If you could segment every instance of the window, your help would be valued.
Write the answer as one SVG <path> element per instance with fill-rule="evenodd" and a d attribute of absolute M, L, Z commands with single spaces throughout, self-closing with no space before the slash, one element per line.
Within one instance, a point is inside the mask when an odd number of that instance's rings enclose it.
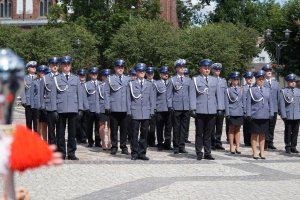
<path fill-rule="evenodd" d="M 39 7 L 40 11 L 40 16 L 46 16 L 48 15 L 50 11 L 50 7 L 52 6 L 52 1 L 50 0 L 40 0 L 40 9 Z"/>
<path fill-rule="evenodd" d="M 265 61 L 265 57 L 259 57 L 259 62 L 264 63 Z"/>
<path fill-rule="evenodd" d="M 0 18 L 11 18 L 12 16 L 12 0 L 0 0 Z"/>

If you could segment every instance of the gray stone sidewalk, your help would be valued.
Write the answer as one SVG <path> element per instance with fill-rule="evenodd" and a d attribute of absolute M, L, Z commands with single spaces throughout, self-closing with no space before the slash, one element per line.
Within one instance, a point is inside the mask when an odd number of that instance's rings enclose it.
<path fill-rule="evenodd" d="M 224 142 L 225 151 L 212 151 L 217 160 L 213 161 L 202 160 L 197 162 L 194 148 L 194 135 L 195 129 L 192 119 L 190 127 L 190 139 L 193 143 L 187 146 L 188 155 L 174 155 L 172 151 L 159 152 L 154 148 L 149 148 L 147 154 L 151 160 L 147 162 L 143 161 L 131 161 L 129 156 L 119 154 L 113 156 L 99 148 L 88 148 L 78 144 L 77 155 L 81 161 L 66 161 L 64 165 L 57 167 L 45 167 L 16 175 L 16 182 L 18 186 L 23 186 L 29 189 L 32 199 L 119 199 L 223 199 L 300 199 L 300 194 L 298 190 L 300 182 L 300 156 L 295 154 L 288 155 L 284 154 L 283 131 L 283 122 L 279 119 L 276 126 L 275 143 L 279 150 L 266 152 L 267 160 L 252 160 L 251 149 L 241 146 L 242 155 L 231 155 L 229 151 L 229 145 Z M 14 121 L 18 123 L 24 123 L 24 112 L 22 108 L 18 107 L 15 112 Z M 225 136 L 221 139 L 225 142 Z M 2 188 L 2 181 L 0 187 Z"/>

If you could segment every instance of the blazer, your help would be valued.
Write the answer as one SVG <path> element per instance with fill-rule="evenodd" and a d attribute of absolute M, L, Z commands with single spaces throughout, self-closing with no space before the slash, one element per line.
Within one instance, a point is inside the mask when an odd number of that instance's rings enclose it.
<path fill-rule="evenodd" d="M 255 85 L 248 90 L 247 99 L 247 116 L 251 117 L 254 119 L 269 119 L 269 118 L 274 116 L 273 103 L 270 89 L 266 87 L 263 86 L 261 91 L 258 86 Z"/>
<path fill-rule="evenodd" d="M 96 84 L 93 83 L 95 82 L 91 80 L 83 84 L 84 89 L 86 93 L 89 106 L 89 108 L 90 112 L 99 113 L 100 113 L 99 94 L 98 86 L 99 82 L 100 81 L 96 80 Z"/>
<path fill-rule="evenodd" d="M 168 107 L 170 107 L 174 109 L 175 110 L 181 111 L 186 110 L 184 111 L 189 110 L 190 104 L 189 100 L 190 101 L 188 97 L 190 96 L 189 91 L 190 89 L 191 79 L 183 76 L 182 81 L 181 80 L 178 75 L 174 75 L 176 76 L 172 77 L 169 79 L 170 83 L 167 88 L 167 97 Z"/>
<path fill-rule="evenodd" d="M 87 97 L 87 95 L 84 85 L 86 82 L 80 82 L 82 94 L 83 102 L 83 110 L 85 111 L 89 110 L 89 103 Z"/>
<path fill-rule="evenodd" d="M 110 109 L 110 103 L 106 95 L 107 93 L 108 92 L 104 90 L 108 88 L 106 86 L 107 82 L 99 82 L 98 87 L 99 95 L 99 99 L 100 113 L 105 113 L 105 109 Z"/>
<path fill-rule="evenodd" d="M 149 80 L 144 79 L 143 87 L 141 87 L 141 85 L 138 79 L 136 80 L 130 81 L 127 88 L 127 114 L 132 115 L 132 119 L 140 120 L 149 119 L 151 114 L 154 114 L 154 88 L 152 82 L 148 81 Z"/>
<path fill-rule="evenodd" d="M 25 87 L 21 94 L 21 100 L 22 104 L 24 104 L 28 106 L 30 106 L 30 90 L 31 84 L 36 77 L 36 75 L 34 75 L 32 79 L 31 75 L 27 74 L 24 78 L 24 83 Z"/>
<path fill-rule="evenodd" d="M 170 84 L 170 80 L 166 80 L 166 84 L 165 81 L 161 79 L 162 80 L 158 80 L 153 83 L 154 85 L 155 104 L 155 108 L 157 112 L 164 112 L 168 111 L 167 93 L 167 89 L 169 84 Z"/>
<path fill-rule="evenodd" d="M 55 79 L 54 80 L 56 88 L 56 92 L 57 112 L 60 113 L 77 113 L 79 110 L 83 110 L 83 103 L 82 88 L 80 84 L 79 78 L 73 74 L 70 74 L 68 80 L 66 78 L 62 73 L 53 78 Z"/>
<path fill-rule="evenodd" d="M 222 110 L 221 104 L 219 104 L 222 94 L 221 96 L 221 91 L 219 87 L 218 88 L 218 83 L 217 78 L 216 78 L 212 76 L 208 76 L 208 82 L 206 82 L 206 78 L 203 75 L 199 75 L 192 78 L 190 89 L 190 109 L 192 110 L 196 110 L 196 113 L 203 114 L 216 114 L 218 110 Z"/>
<path fill-rule="evenodd" d="M 290 120 L 299 120 L 300 118 L 300 89 L 298 88 L 294 88 L 294 90 L 290 88 L 285 88 L 280 91 L 280 101 L 279 99 L 280 105 L 281 117 Z"/>
<path fill-rule="evenodd" d="M 279 83 L 276 80 L 272 79 L 271 80 L 271 85 L 269 84 L 267 80 L 265 80 L 264 85 L 266 87 L 270 89 L 271 91 L 271 98 L 273 102 L 273 111 L 275 112 L 279 112 L 279 101 L 280 87 Z"/>
<path fill-rule="evenodd" d="M 225 78 L 217 77 L 216 78 L 218 81 L 218 85 L 220 92 L 220 94 L 218 104 L 219 104 L 218 107 L 219 109 L 217 110 L 225 110 L 226 93 L 227 86 L 227 82 Z"/>
<path fill-rule="evenodd" d="M 42 78 L 40 82 L 40 95 L 41 109 L 44 109 L 48 111 L 55 111 L 57 110 L 56 93 L 56 87 L 54 82 L 53 75 L 50 73 L 49 73 Z"/>
<path fill-rule="evenodd" d="M 38 79 L 36 80 L 35 80 L 31 82 L 30 91 L 30 107 L 33 109 L 39 109 L 41 108 L 40 97 L 40 81 L 42 80 Z"/>
<path fill-rule="evenodd" d="M 110 103 L 110 106 L 109 106 L 112 112 L 127 112 L 127 95 L 128 87 L 127 89 L 128 84 L 131 79 L 130 77 L 123 75 L 122 76 L 122 81 L 120 81 L 119 76 L 115 75 L 108 76 L 108 78 L 105 85 L 106 89 L 105 88 L 106 94 L 106 95 Z"/>
<path fill-rule="evenodd" d="M 243 85 L 243 106 L 244 114 L 246 117 L 247 107 L 246 109 L 247 101 L 247 96 L 249 88 L 253 86 L 251 85 L 250 87 L 248 84 L 244 84 L 246 85 Z"/>
<path fill-rule="evenodd" d="M 225 106 L 225 110 L 226 116 L 244 116 L 243 101 L 243 90 L 242 88 L 238 86 L 237 88 L 231 87 L 227 88 L 226 91 Z"/>

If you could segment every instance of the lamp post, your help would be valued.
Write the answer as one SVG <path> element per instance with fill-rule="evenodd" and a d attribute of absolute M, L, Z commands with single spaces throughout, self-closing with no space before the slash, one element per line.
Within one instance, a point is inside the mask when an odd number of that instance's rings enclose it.
<path fill-rule="evenodd" d="M 135 6 L 132 5 L 131 7 L 130 14 L 130 19 L 131 21 L 132 17 L 133 13 L 132 15 L 134 8 L 135 10 Z"/>
<path fill-rule="evenodd" d="M 274 41 L 273 41 L 270 39 L 272 35 L 272 31 L 273 32 L 271 29 L 267 29 L 266 31 L 266 35 L 268 39 L 268 42 L 273 43 L 274 43 L 276 47 L 275 50 L 276 50 L 275 53 L 276 63 L 278 67 L 280 63 L 280 58 L 281 54 L 280 53 L 281 49 L 285 46 L 287 46 L 287 43 L 290 36 L 291 31 L 288 29 L 287 29 L 283 31 L 285 38 L 285 40 L 281 41 L 278 43 Z M 279 72 L 276 71 L 276 78 L 278 82 L 279 80 Z"/>

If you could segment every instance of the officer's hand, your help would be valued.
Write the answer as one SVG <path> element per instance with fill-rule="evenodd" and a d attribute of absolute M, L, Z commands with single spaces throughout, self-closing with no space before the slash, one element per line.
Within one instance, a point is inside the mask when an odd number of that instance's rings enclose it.
<path fill-rule="evenodd" d="M 128 119 L 129 118 L 132 118 L 132 114 L 127 114 Z"/>
<path fill-rule="evenodd" d="M 269 119 L 269 120 L 273 120 L 274 116 L 270 116 Z"/>
<path fill-rule="evenodd" d="M 228 121 L 230 119 L 230 115 L 227 115 L 226 118 Z"/>
<path fill-rule="evenodd" d="M 83 117 L 83 112 L 84 111 L 80 110 L 78 111 L 78 115 L 80 118 Z"/>
<path fill-rule="evenodd" d="M 150 114 L 150 118 L 152 119 L 155 115 L 156 114 Z"/>
<path fill-rule="evenodd" d="M 191 110 L 190 112 L 190 116 L 194 118 L 196 118 L 196 110 Z"/>
<path fill-rule="evenodd" d="M 54 118 L 57 122 L 59 118 L 58 112 L 56 111 L 54 111 Z"/>
<path fill-rule="evenodd" d="M 285 122 L 287 119 L 288 118 L 283 118 L 281 119 Z"/>
<path fill-rule="evenodd" d="M 90 114 L 90 110 L 89 109 L 85 111 L 87 113 L 85 114 Z"/>
<path fill-rule="evenodd" d="M 174 112 L 174 108 L 170 107 L 169 106 L 168 110 L 171 114 L 172 113 Z"/>
<path fill-rule="evenodd" d="M 251 116 L 247 116 L 247 120 L 250 121 L 252 120 L 252 117 Z"/>
<path fill-rule="evenodd" d="M 25 109 L 26 105 L 25 103 L 21 103 L 21 104 Z"/>
<path fill-rule="evenodd" d="M 155 110 L 154 108 L 154 114 L 158 113 L 157 112 L 156 108 Z"/>
<path fill-rule="evenodd" d="M 110 109 L 105 109 L 105 113 L 108 117 L 109 116 L 111 112 Z"/>
<path fill-rule="evenodd" d="M 223 111 L 221 110 L 217 110 L 217 116 L 222 116 L 223 115 Z"/>

